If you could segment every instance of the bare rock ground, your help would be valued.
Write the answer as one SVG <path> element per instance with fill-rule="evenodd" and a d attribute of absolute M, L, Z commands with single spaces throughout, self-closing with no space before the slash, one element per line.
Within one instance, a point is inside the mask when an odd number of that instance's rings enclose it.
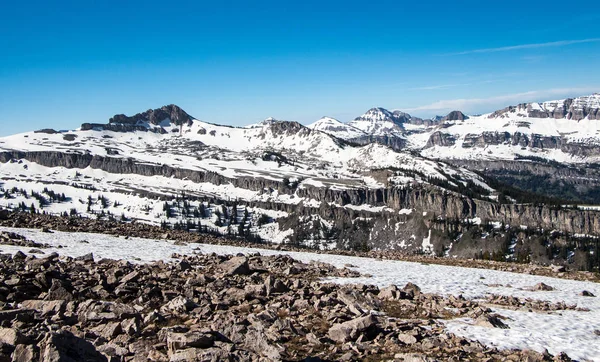
<path fill-rule="evenodd" d="M 466 360 L 505 361 L 568 361 L 568 356 L 552 356 L 531 351 L 499 350 L 448 333 L 440 320 L 464 316 L 471 317 L 490 328 L 510 328 L 510 324 L 503 321 L 484 305 L 458 297 L 446 297 L 423 293 L 417 285 L 391 286 L 382 289 L 369 285 L 340 285 L 321 282 L 322 277 L 357 277 L 356 272 L 317 262 L 305 264 L 283 255 L 276 256 L 246 255 L 222 256 L 214 254 L 189 256 L 173 255 L 173 261 L 137 264 L 116 260 L 94 260 L 93 254 L 76 258 L 62 257 L 55 253 L 36 257 L 17 253 L 13 256 L 3 254 L 0 258 L 0 361 L 336 361 L 461 361 Z"/>

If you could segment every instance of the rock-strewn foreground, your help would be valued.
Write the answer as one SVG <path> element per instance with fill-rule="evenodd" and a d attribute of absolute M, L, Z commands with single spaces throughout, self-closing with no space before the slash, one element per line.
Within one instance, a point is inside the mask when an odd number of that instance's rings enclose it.
<path fill-rule="evenodd" d="M 470 316 L 488 328 L 508 328 L 503 322 L 486 307 L 459 297 L 446 298 L 421 292 L 419 287 L 410 283 L 401 289 L 394 286 L 382 289 L 366 285 L 343 286 L 319 281 L 324 276 L 356 277 L 356 272 L 321 263 L 302 264 L 287 256 L 265 256 L 173 255 L 174 261 L 138 264 L 114 260 L 94 260 L 92 254 L 76 258 L 62 257 L 55 253 L 38 258 L 17 252 L 14 256 L 3 254 L 0 261 L 0 361 L 148 361 L 156 361 L 379 360 L 418 361 L 441 360 L 564 360 L 569 358 L 527 351 L 496 350 L 448 333 L 437 319 Z"/>

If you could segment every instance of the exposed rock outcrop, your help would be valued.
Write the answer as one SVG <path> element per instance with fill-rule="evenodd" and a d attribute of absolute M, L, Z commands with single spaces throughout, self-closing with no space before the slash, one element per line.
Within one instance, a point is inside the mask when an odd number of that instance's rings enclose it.
<path fill-rule="evenodd" d="M 569 98 L 562 101 L 556 101 L 540 103 L 522 103 L 515 106 L 510 106 L 491 114 L 489 118 L 504 117 L 509 113 L 520 114 L 526 117 L 537 118 L 549 118 L 560 119 L 564 118 L 578 121 L 586 118 L 592 120 L 596 120 L 600 119 L 600 109 L 598 101 L 600 98 L 600 94 L 597 93 L 587 97 Z"/>
<path fill-rule="evenodd" d="M 444 117 L 443 117 L 442 121 L 462 121 L 470 118 L 461 112 L 461 111 L 456 110 L 449 113 L 449 114 Z"/>
<path fill-rule="evenodd" d="M 145 131 L 149 130 L 147 124 L 158 126 L 167 121 L 176 125 L 184 124 L 191 121 L 193 118 L 178 106 L 172 104 L 156 109 L 150 109 L 145 112 L 136 114 L 133 116 L 127 116 L 123 114 L 118 114 L 109 119 L 108 124 L 92 123 L 85 123 L 81 125 L 81 130 L 102 129 L 118 132 Z M 158 128 L 149 129 L 153 131 L 164 133 L 164 129 Z"/>

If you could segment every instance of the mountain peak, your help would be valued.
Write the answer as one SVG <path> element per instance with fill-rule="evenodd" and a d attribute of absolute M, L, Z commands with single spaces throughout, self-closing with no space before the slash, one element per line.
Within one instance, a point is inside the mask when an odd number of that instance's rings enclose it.
<path fill-rule="evenodd" d="M 307 126 L 310 128 L 317 129 L 322 126 L 337 126 L 342 125 L 344 124 L 340 121 L 334 118 L 326 116 L 322 116 L 319 120 Z"/>
<path fill-rule="evenodd" d="M 366 113 L 356 119 L 359 119 L 375 121 L 393 121 L 393 113 L 392 113 L 386 109 L 381 107 L 376 107 L 369 109 Z"/>
<path fill-rule="evenodd" d="M 109 130 L 121 132 L 136 131 L 145 131 L 149 130 L 162 133 L 164 132 L 163 126 L 189 124 L 194 118 L 177 105 L 171 104 L 155 109 L 150 109 L 144 112 L 136 114 L 132 116 L 128 116 L 124 114 L 117 114 L 109 119 L 108 124 L 96 123 L 83 123 L 80 130 Z"/>
<path fill-rule="evenodd" d="M 348 124 L 343 123 L 335 118 L 325 116 L 321 118 L 315 122 L 307 126 L 308 128 L 326 133 L 342 139 L 350 139 L 360 137 L 365 135 L 363 131 L 352 126 Z"/>
<path fill-rule="evenodd" d="M 171 104 L 155 109 L 150 109 L 144 112 L 135 114 L 134 116 L 127 116 L 123 114 L 118 114 L 109 119 L 109 124 L 137 124 L 140 122 L 147 122 L 154 125 L 158 125 L 167 120 L 177 125 L 191 121 L 193 118 L 177 105 Z"/>
<path fill-rule="evenodd" d="M 470 118 L 460 111 L 456 110 L 449 113 L 449 114 L 442 118 L 443 121 L 447 121 L 445 120 L 452 121 L 458 121 L 456 120 L 462 121 L 467 119 Z"/>

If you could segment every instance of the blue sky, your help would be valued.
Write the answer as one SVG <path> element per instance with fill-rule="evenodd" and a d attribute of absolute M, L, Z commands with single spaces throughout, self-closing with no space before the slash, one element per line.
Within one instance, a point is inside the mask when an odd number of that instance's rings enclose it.
<path fill-rule="evenodd" d="M 269 117 L 310 123 L 327 114 L 346 122 L 375 106 L 405 110 L 412 114 L 426 117 L 459 109 L 469 113 L 482 113 L 523 101 L 539 101 L 600 92 L 600 2 L 575 0 L 564 4 L 546 1 L 409 1 L 222 1 L 158 2 L 78 0 L 5 2 L 0 7 L 3 17 L 0 28 L 0 136 L 39 128 L 74 129 L 84 122 L 105 122 L 116 113 L 132 114 L 174 102 L 199 119 L 217 123 L 244 125 Z"/>

